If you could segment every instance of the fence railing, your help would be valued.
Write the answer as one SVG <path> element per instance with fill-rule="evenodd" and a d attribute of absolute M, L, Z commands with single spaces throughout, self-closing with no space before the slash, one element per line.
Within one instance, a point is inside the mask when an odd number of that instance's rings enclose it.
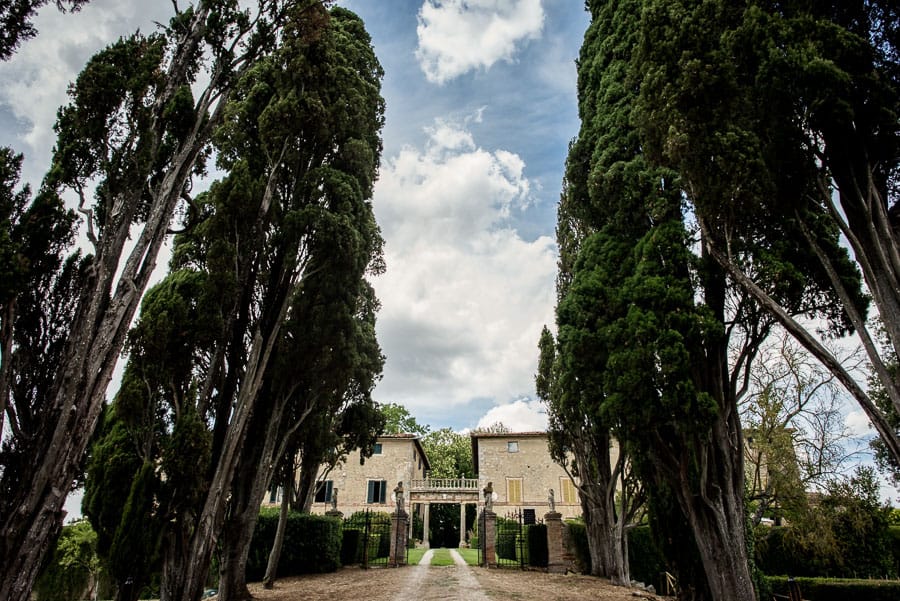
<path fill-rule="evenodd" d="M 412 479 L 410 485 L 412 490 L 478 490 L 478 479 L 462 478 L 427 478 L 423 479 Z"/>

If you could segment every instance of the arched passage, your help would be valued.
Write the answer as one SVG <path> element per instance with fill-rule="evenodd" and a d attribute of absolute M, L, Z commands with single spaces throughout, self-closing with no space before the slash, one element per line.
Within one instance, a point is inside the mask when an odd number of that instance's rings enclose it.
<path fill-rule="evenodd" d="M 473 506 L 472 515 L 479 501 L 478 479 L 428 479 L 411 481 L 410 502 L 413 508 L 420 507 L 423 515 L 423 546 L 431 547 L 430 535 L 431 531 L 432 506 L 457 506 L 458 528 L 453 529 L 458 535 L 459 539 L 455 544 L 446 546 L 455 546 L 464 544 L 468 520 L 466 506 Z M 448 521 L 454 510 L 441 510 L 441 515 L 436 517 L 443 521 Z M 442 539 L 441 544 L 447 544 Z"/>

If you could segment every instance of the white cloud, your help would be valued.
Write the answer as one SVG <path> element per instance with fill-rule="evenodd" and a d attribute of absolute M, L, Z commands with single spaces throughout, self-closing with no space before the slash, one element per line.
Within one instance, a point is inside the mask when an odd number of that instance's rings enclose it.
<path fill-rule="evenodd" d="M 373 282 L 382 305 L 377 332 L 387 358 L 384 376 L 375 393 L 378 400 L 402 403 L 415 414 L 417 409 L 458 408 L 476 399 L 502 402 L 533 393 L 533 377 L 537 360 L 537 343 L 542 325 L 553 321 L 556 252 L 554 242 L 546 236 L 528 243 L 505 224 L 505 215 L 528 204 L 530 187 L 522 160 L 511 152 L 478 148 L 470 133 L 444 121 L 427 130 L 430 140 L 424 150 L 407 147 L 383 164 L 373 204 L 386 241 L 387 272 Z"/>
<path fill-rule="evenodd" d="M 500 60 L 511 61 L 520 41 L 541 37 L 545 16 L 540 0 L 425 0 L 418 14 L 418 46 L 416 53 L 420 66 L 429 81 L 440 84 L 474 69 L 482 68 L 487 69 Z"/>
<path fill-rule="evenodd" d="M 548 426 L 548 419 L 545 406 L 538 400 L 519 399 L 513 402 L 493 407 L 480 419 L 477 425 L 478 428 L 486 428 L 498 423 L 505 425 L 513 432 L 546 431 Z"/>
<path fill-rule="evenodd" d="M 68 84 L 74 81 L 88 59 L 101 48 L 123 35 L 128 35 L 139 28 L 146 32 L 155 30 L 154 20 L 166 21 L 171 12 L 171 6 L 163 3 L 142 3 L 135 0 L 93 0 L 78 12 L 61 14 L 53 3 L 41 9 L 34 23 L 38 31 L 37 37 L 24 43 L 10 61 L 0 63 L 0 78 L 4 83 L 0 93 L 0 105 L 22 124 L 25 131 L 19 132 L 15 141 L 7 135 L 4 143 L 13 145 L 26 154 L 25 177 L 36 182 L 46 169 L 55 139 L 53 128 L 57 109 L 67 101 L 66 92 Z"/>
<path fill-rule="evenodd" d="M 852 437 L 859 438 L 870 436 L 875 432 L 871 425 L 869 419 L 862 410 L 857 409 L 848 413 L 845 417 L 845 425 Z"/>

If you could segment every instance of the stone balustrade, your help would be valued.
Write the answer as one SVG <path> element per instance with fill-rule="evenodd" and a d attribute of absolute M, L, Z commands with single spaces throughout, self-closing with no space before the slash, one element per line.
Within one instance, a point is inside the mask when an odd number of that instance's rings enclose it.
<path fill-rule="evenodd" d="M 410 487 L 412 491 L 454 491 L 465 490 L 478 491 L 478 479 L 462 478 L 428 478 L 424 479 L 415 479 L 411 480 Z"/>

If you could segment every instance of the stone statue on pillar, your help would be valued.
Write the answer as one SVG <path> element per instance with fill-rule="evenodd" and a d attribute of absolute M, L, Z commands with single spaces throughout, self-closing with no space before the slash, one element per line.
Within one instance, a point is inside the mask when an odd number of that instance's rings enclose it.
<path fill-rule="evenodd" d="M 551 487 L 549 490 L 548 503 L 550 512 L 555 512 L 556 508 L 555 507 L 555 498 L 554 491 Z"/>
<path fill-rule="evenodd" d="M 493 491 L 492 482 L 488 482 L 487 486 L 483 489 L 484 501 L 485 505 L 484 506 L 485 511 L 492 511 L 493 499 Z"/>
<path fill-rule="evenodd" d="M 397 486 L 394 490 L 397 512 L 399 513 L 404 512 L 404 490 L 402 481 L 399 481 Z"/>

